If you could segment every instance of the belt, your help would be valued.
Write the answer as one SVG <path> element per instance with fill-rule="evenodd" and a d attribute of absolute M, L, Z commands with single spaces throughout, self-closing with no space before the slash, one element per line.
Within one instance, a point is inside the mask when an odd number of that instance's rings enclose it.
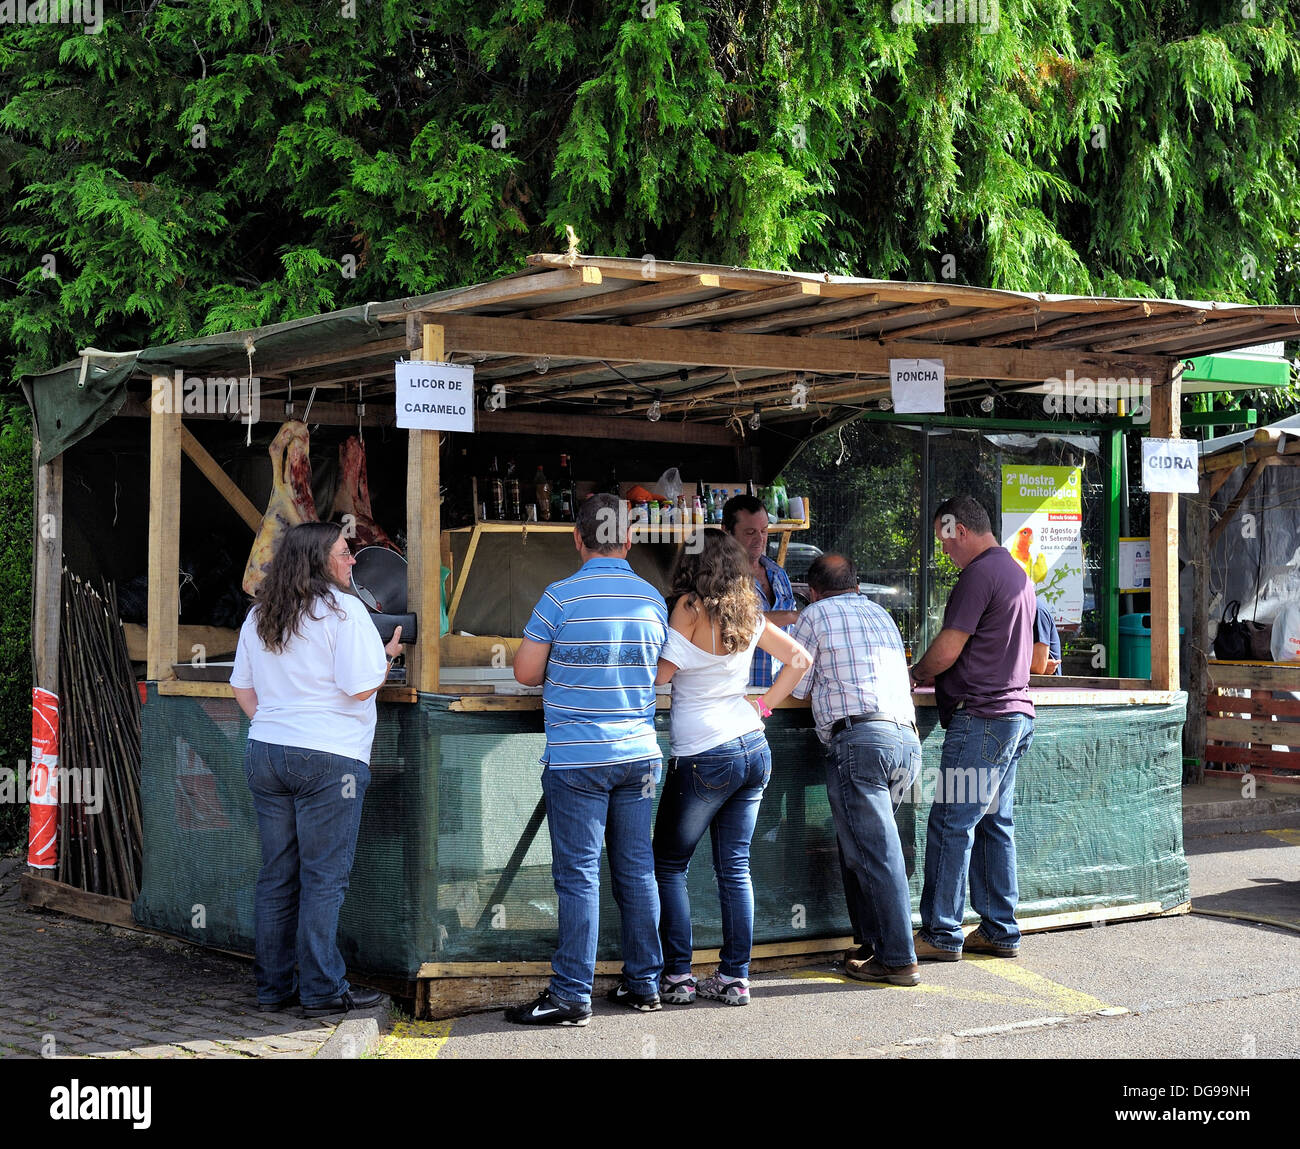
<path fill-rule="evenodd" d="M 830 726 L 830 734 L 832 738 L 855 725 L 872 722 L 889 722 L 901 728 L 910 729 L 916 733 L 915 722 L 899 720 L 883 713 L 878 712 L 873 714 L 847 716 L 837 720 Z"/>

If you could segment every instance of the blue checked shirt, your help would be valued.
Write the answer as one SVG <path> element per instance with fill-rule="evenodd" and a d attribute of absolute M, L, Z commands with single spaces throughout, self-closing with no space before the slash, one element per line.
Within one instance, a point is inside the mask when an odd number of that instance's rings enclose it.
<path fill-rule="evenodd" d="M 863 595 L 850 592 L 819 600 L 803 610 L 790 635 L 813 655 L 813 667 L 794 689 L 794 697 L 806 698 L 811 691 L 813 715 L 820 740 L 829 745 L 831 725 L 840 718 L 880 712 L 903 723 L 915 722 L 909 674 L 900 632 L 887 611 Z"/>
<path fill-rule="evenodd" d="M 667 609 L 663 598 L 653 586 L 633 573 L 626 560 L 602 555 L 587 561 L 576 574 L 547 586 L 523 632 L 525 638 L 550 646 L 543 692 L 546 749 L 541 761 L 551 769 L 597 766 L 662 758 L 654 728 L 656 670 L 660 651 L 667 637 Z"/>
<path fill-rule="evenodd" d="M 788 576 L 782 568 L 765 555 L 760 555 L 760 561 L 768 576 L 774 598 L 770 603 L 765 596 L 759 580 L 755 578 L 755 589 L 763 611 L 796 611 L 798 607 Z M 749 686 L 765 688 L 771 685 L 781 664 L 765 651 L 756 648 L 753 658 L 749 682 Z"/>

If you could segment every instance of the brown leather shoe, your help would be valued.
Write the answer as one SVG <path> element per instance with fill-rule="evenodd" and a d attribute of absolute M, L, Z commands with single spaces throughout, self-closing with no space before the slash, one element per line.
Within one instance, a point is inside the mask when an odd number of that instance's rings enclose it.
<path fill-rule="evenodd" d="M 876 982 L 887 982 L 894 985 L 905 986 L 913 986 L 919 984 L 921 980 L 917 963 L 896 967 L 888 967 L 873 958 L 867 961 L 853 960 L 846 962 L 845 971 L 848 976 L 858 980 Z"/>
<path fill-rule="evenodd" d="M 977 929 L 965 938 L 963 948 L 965 952 L 989 955 L 1007 959 L 1014 959 L 1018 957 L 1019 946 L 999 946 L 991 941 Z"/>
<path fill-rule="evenodd" d="M 962 956 L 962 950 L 950 950 L 937 947 L 928 942 L 920 932 L 916 932 L 913 937 L 914 950 L 918 961 L 952 962 L 960 961 Z"/>

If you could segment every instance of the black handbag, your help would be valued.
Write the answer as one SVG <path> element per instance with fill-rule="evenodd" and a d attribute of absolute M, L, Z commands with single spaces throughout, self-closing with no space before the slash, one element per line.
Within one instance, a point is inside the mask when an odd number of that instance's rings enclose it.
<path fill-rule="evenodd" d="M 1225 661 L 1267 661 L 1271 659 L 1270 643 L 1272 626 L 1247 620 L 1239 620 L 1238 616 L 1240 605 L 1238 600 L 1232 600 L 1226 606 L 1214 639 L 1214 654 L 1217 659 Z"/>

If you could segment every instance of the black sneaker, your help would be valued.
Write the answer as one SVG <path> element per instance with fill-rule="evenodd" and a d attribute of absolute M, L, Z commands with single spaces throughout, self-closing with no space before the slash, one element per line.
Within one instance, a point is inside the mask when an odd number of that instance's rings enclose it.
<path fill-rule="evenodd" d="M 659 1011 L 662 1007 L 660 995 L 656 992 L 646 995 L 638 994 L 632 991 L 625 981 L 620 981 L 607 995 L 607 1000 L 613 1003 L 621 1004 L 642 1012 Z"/>
<path fill-rule="evenodd" d="M 535 1001 L 508 1008 L 504 1011 L 506 1020 L 517 1024 L 536 1025 L 587 1026 L 592 1013 L 589 1008 L 578 1003 L 565 1001 L 552 995 L 549 989 L 541 992 Z"/>

